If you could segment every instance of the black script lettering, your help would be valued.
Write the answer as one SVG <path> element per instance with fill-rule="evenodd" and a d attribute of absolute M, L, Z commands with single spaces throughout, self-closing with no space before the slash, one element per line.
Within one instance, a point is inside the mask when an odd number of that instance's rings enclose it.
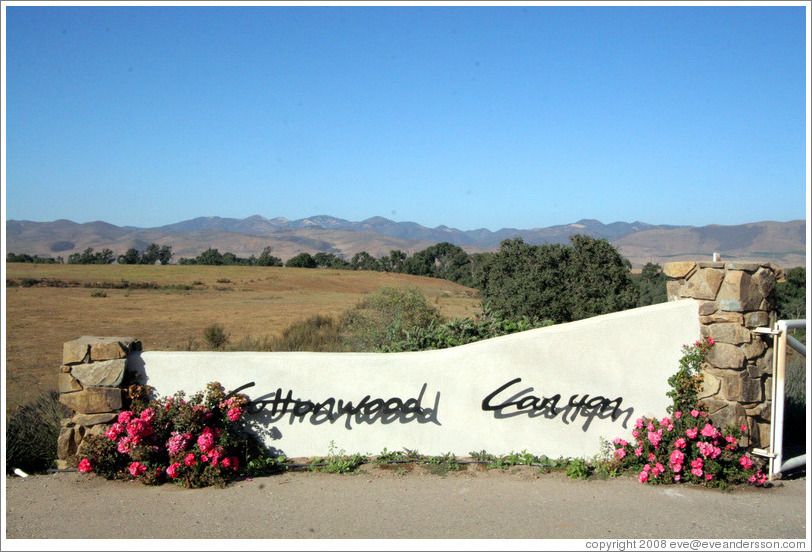
<path fill-rule="evenodd" d="M 405 400 L 397 397 L 386 399 L 366 395 L 357 404 L 332 397 L 320 402 L 310 400 L 294 398 L 292 389 L 284 394 L 281 388 L 270 394 L 250 402 L 246 406 L 247 415 L 257 415 L 266 410 L 267 423 L 279 422 L 286 414 L 290 416 L 289 424 L 303 423 L 309 414 L 310 424 L 318 425 L 327 422 L 334 423 L 341 418 L 345 417 L 345 428 L 352 429 L 353 420 L 356 424 L 365 423 L 369 424 L 379 421 L 384 424 L 395 422 L 406 423 L 412 422 L 440 424 L 437 417 L 440 393 L 436 394 L 434 408 L 422 408 L 422 401 L 428 385 L 423 383 L 419 395 Z M 240 389 L 253 385 L 249 384 Z"/>
<path fill-rule="evenodd" d="M 543 416 L 547 419 L 553 419 L 559 416 L 562 423 L 567 424 L 574 422 L 580 416 L 586 418 L 581 428 L 585 433 L 589 428 L 594 418 L 604 419 L 611 418 L 615 422 L 623 413 L 627 415 L 621 426 L 625 428 L 634 409 L 630 407 L 625 410 L 620 410 L 622 397 L 611 400 L 601 396 L 591 397 L 588 393 L 581 396 L 577 394 L 572 395 L 567 402 L 566 406 L 560 408 L 556 407 L 561 399 L 561 394 L 556 394 L 550 397 L 539 397 L 531 394 L 533 388 L 529 387 L 497 403 L 496 397 L 521 381 L 521 378 L 516 378 L 494 390 L 484 398 L 481 404 L 482 411 L 492 411 L 496 419 L 502 419 L 522 415 L 533 417 Z"/>

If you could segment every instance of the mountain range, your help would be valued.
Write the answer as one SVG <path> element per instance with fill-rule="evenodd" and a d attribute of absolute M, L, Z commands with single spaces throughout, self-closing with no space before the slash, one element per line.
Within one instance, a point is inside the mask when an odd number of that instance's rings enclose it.
<path fill-rule="evenodd" d="M 7 252 L 45 256 L 67 256 L 91 247 L 97 250 L 108 248 L 120 255 L 130 248 L 142 250 L 150 243 L 173 246 L 174 262 L 183 257 L 193 257 L 211 247 L 240 256 L 258 255 L 267 246 L 271 246 L 275 255 L 285 260 L 299 253 L 324 251 L 349 259 L 357 252 L 365 251 L 377 257 L 396 249 L 412 254 L 440 242 L 449 242 L 461 247 L 470 253 L 497 250 L 501 240 L 520 237 L 530 244 L 568 243 L 570 235 L 581 234 L 607 239 L 637 268 L 648 262 L 662 263 L 683 260 L 710 260 L 715 251 L 723 260 L 770 261 L 785 267 L 806 266 L 806 220 L 783 222 L 766 221 L 731 226 L 713 225 L 698 227 L 619 222 L 605 224 L 597 220 L 585 219 L 570 224 L 528 229 L 504 228 L 494 232 L 484 228 L 465 231 L 445 226 L 429 228 L 413 222 L 398 222 L 378 216 L 355 222 L 324 215 L 295 220 L 279 217 L 271 219 L 255 215 L 245 218 L 200 217 L 154 228 L 122 227 L 101 221 L 82 224 L 63 219 L 51 222 L 41 222 L 10 220 L 5 223 Z"/>

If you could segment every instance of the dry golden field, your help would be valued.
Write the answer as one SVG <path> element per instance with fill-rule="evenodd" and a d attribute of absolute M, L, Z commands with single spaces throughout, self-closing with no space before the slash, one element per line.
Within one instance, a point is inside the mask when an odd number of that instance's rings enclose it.
<path fill-rule="evenodd" d="M 144 350 L 184 350 L 191 339 L 201 340 L 204 328 L 214 323 L 222 324 L 233 342 L 247 336 L 259 337 L 278 333 L 292 322 L 317 314 L 339 314 L 360 302 L 364 295 L 383 286 L 410 286 L 419 288 L 446 317 L 473 317 L 479 313 L 480 303 L 474 290 L 444 280 L 398 274 L 297 268 L 215 266 L 53 265 L 6 263 L 6 329 L 5 342 L 7 414 L 44 391 L 54 389 L 61 363 L 63 343 L 85 335 L 136 337 L 141 340 Z M 99 285 L 121 285 L 125 282 L 157 284 L 158 289 L 103 289 Z M 70 287 L 56 287 L 40 283 L 27 287 L 8 284 L 25 280 L 70 282 Z"/>

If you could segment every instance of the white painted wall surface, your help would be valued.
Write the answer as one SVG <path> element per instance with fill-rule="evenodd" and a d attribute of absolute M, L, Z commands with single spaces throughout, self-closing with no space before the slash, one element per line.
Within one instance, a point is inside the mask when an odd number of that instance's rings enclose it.
<path fill-rule="evenodd" d="M 269 421 L 270 406 L 250 418 L 262 424 L 258 429 L 267 445 L 290 457 L 326 456 L 331 441 L 348 453 L 376 454 L 384 450 L 412 449 L 424 454 L 453 453 L 460 457 L 481 449 L 496 455 L 525 450 L 538 455 L 584 457 L 600 452 L 600 439 L 630 438 L 635 420 L 641 416 L 666 416 L 668 379 L 677 369 L 683 346 L 699 339 L 698 305 L 695 300 L 681 300 L 524 332 L 449 349 L 411 353 L 387 353 L 142 352 L 130 356 L 129 367 L 146 375 L 146 381 L 164 398 L 184 389 L 189 394 L 205 389 L 207 382 L 220 381 L 229 391 L 252 381 L 256 385 L 243 391 L 252 401 L 272 399 L 280 388 L 284 397 L 290 389 L 293 398 L 321 403 L 330 397 L 357 405 L 366 395 L 384 400 L 417 398 L 425 384 L 421 407 L 437 409 L 431 420 L 421 424 L 414 414 L 402 416 L 409 421 L 377 419 L 369 423 L 347 414 L 330 423 L 322 413 L 320 424 L 311 423 L 311 414 L 297 417 L 289 413 Z M 620 410 L 634 409 L 614 421 L 607 410 L 603 419 L 584 416 L 584 411 L 553 415 L 547 407 L 542 415 L 510 407 L 502 418 L 482 408 L 483 398 L 517 377 L 522 379 L 492 400 L 496 405 L 517 394 L 513 401 L 532 395 L 541 398 L 562 395 L 557 407 L 564 408 L 572 395 L 613 399 L 622 398 Z"/>

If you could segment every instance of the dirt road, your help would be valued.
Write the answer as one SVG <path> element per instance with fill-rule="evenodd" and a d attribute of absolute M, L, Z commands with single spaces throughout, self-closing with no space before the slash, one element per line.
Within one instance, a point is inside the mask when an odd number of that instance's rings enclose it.
<path fill-rule="evenodd" d="M 237 482 L 224 489 L 187 490 L 170 484 L 152 488 L 135 482 L 110 481 L 74 472 L 6 479 L 6 539 L 474 539 L 531 539 L 754 538 L 801 539 L 807 537 L 806 479 L 780 481 L 772 488 L 739 487 L 725 492 L 686 485 L 646 486 L 629 477 L 573 481 L 560 472 L 540 474 L 536 468 L 516 467 L 509 470 L 485 470 L 478 465 L 440 477 L 419 468 L 406 472 L 366 465 L 357 474 L 343 475 L 298 472 Z"/>

